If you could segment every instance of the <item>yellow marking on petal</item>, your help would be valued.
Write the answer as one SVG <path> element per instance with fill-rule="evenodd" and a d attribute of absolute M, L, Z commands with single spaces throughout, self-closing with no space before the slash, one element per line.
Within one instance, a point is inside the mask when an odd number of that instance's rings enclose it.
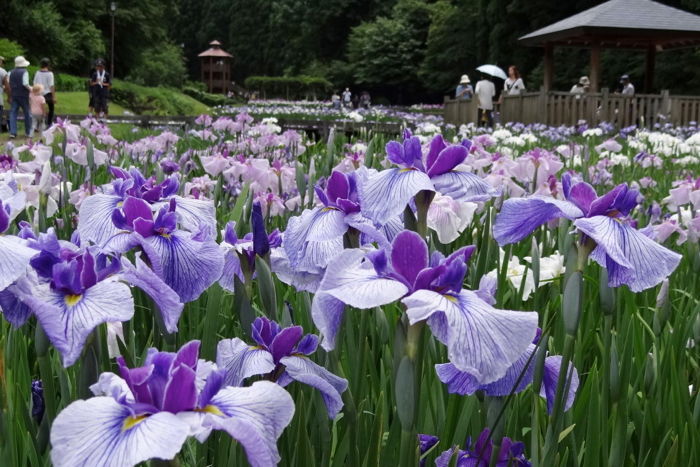
<path fill-rule="evenodd" d="M 457 298 L 453 296 L 448 294 L 444 294 L 443 297 L 447 299 L 449 301 L 453 303 L 457 303 L 458 302 Z"/>
<path fill-rule="evenodd" d="M 262 350 L 263 348 L 264 347 L 257 345 L 259 346 L 249 346 L 249 350 Z"/>
<path fill-rule="evenodd" d="M 119 201 L 116 206 L 118 207 L 116 208 L 121 208 L 123 205 L 124 204 L 123 201 Z"/>
<path fill-rule="evenodd" d="M 323 212 L 325 212 L 334 210 L 338 210 L 337 208 L 331 207 L 325 207 L 320 210 Z"/>
<path fill-rule="evenodd" d="M 122 425 L 122 432 L 126 431 L 132 428 L 146 419 L 149 415 L 148 414 L 144 414 L 142 415 L 134 416 L 130 416 L 125 419 Z"/>
<path fill-rule="evenodd" d="M 159 233 L 160 236 L 166 239 L 170 239 L 171 237 L 172 236 L 168 233 L 163 232 Z"/>
<path fill-rule="evenodd" d="M 64 300 L 67 306 L 72 307 L 76 305 L 82 298 L 82 295 L 78 295 L 71 294 L 64 296 Z"/>
<path fill-rule="evenodd" d="M 416 170 L 416 169 L 411 167 L 409 168 L 403 168 L 399 169 L 399 172 L 406 172 Z"/>
<path fill-rule="evenodd" d="M 213 414 L 219 416 L 225 416 L 225 414 L 217 407 L 213 405 L 210 404 L 202 408 L 196 409 L 195 410 L 196 412 L 207 413 Z"/>

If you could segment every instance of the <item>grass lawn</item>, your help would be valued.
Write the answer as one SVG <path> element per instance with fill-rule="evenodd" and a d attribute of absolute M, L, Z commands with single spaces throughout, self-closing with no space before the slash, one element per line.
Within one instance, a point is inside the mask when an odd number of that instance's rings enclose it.
<path fill-rule="evenodd" d="M 85 115 L 87 112 L 88 96 L 87 92 L 57 92 L 57 102 L 55 110 L 57 115 L 72 114 Z M 125 109 L 119 105 L 112 102 L 110 102 L 109 107 L 110 114 L 115 115 L 123 115 Z"/>

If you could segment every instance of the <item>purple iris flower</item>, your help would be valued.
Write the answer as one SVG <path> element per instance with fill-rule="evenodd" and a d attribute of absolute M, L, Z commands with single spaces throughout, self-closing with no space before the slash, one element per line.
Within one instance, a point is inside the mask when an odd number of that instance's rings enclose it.
<path fill-rule="evenodd" d="M 25 322 L 30 312 L 34 314 L 52 343 L 62 355 L 64 367 L 72 365 L 79 357 L 88 335 L 101 323 L 113 321 L 127 321 L 134 315 L 134 305 L 132 295 L 128 285 L 119 281 L 117 273 L 122 269 L 118 258 L 102 254 L 92 248 L 82 250 L 68 242 L 59 242 L 52 230 L 41 235 L 35 245 L 38 250 L 30 262 L 37 276 L 34 280 L 25 280 L 7 289 L 17 300 L 16 304 L 24 313 L 20 321 Z"/>
<path fill-rule="evenodd" d="M 418 434 L 419 453 L 421 457 L 429 451 L 439 442 L 439 438 L 435 436 L 424 434 Z M 419 467 L 424 467 L 427 459 L 421 458 L 419 463 Z"/>
<path fill-rule="evenodd" d="M 207 228 L 213 234 L 216 230 L 215 208 L 212 201 L 208 201 L 186 198 L 178 196 L 179 182 L 176 176 L 171 176 L 161 183 L 157 184 L 154 177 L 145 178 L 138 169 L 132 168 L 128 171 L 112 166 L 110 170 L 114 178 L 112 184 L 105 189 L 105 193 L 99 193 L 88 197 L 80 204 L 78 230 L 82 241 L 103 245 L 119 232 L 119 227 L 110 222 L 114 210 L 120 207 L 126 198 L 130 197 L 142 199 L 153 211 L 157 211 L 173 199 L 177 202 L 178 207 L 177 214 L 179 223 L 188 230 L 194 232 L 198 231 L 202 228 Z"/>
<path fill-rule="evenodd" d="M 424 159 L 419 138 L 407 132 L 403 144 L 396 141 L 389 142 L 386 146 L 387 158 L 400 167 L 382 171 L 370 176 L 367 181 L 359 186 L 362 215 L 383 225 L 403 212 L 404 208 L 417 193 L 424 190 L 447 195 L 458 201 L 485 201 L 498 194 L 496 190 L 478 176 L 455 168 L 467 158 L 473 142 L 465 139 L 461 144 L 448 146 L 441 135 L 434 136 L 427 155 Z"/>
<path fill-rule="evenodd" d="M 265 255 L 282 244 L 282 237 L 278 229 L 268 234 L 265 229 L 264 222 L 260 208 L 260 203 L 254 201 L 251 221 L 254 230 L 240 239 L 235 232 L 235 221 L 228 222 L 222 234 L 224 240 L 221 245 L 225 251 L 225 260 L 219 284 L 225 289 L 234 292 L 234 276 L 238 277 L 243 284 L 255 275 L 255 257 Z"/>
<path fill-rule="evenodd" d="M 463 395 L 470 395 L 482 390 L 486 395 L 494 397 L 503 397 L 524 391 L 533 381 L 535 365 L 534 355 L 537 349 L 536 342 L 539 338 L 539 333 L 534 343 L 530 344 L 525 352 L 511 366 L 502 378 L 487 384 L 481 384 L 468 372 L 459 371 L 452 363 L 436 364 L 435 369 L 440 380 L 448 386 L 448 392 Z M 548 412 L 552 411 L 555 400 L 557 383 L 561 366 L 561 356 L 546 356 L 540 395 L 546 399 Z M 570 365 L 570 380 L 564 410 L 568 410 L 573 404 L 579 383 L 578 373 L 573 365 Z"/>
<path fill-rule="evenodd" d="M 176 353 L 162 352 L 150 348 L 143 366 L 129 369 L 122 358 L 118 359 L 119 375 L 104 372 L 91 388 L 96 397 L 71 403 L 56 418 L 51 428 L 52 462 L 56 467 L 85 465 L 132 466 L 150 459 L 173 459 L 191 435 L 204 442 L 212 430 L 224 430 L 244 447 L 250 464 L 255 467 L 275 465 L 280 459 L 276 442 L 293 417 L 294 405 L 290 395 L 278 385 L 267 381 L 256 382 L 248 388 L 228 387 L 224 384 L 223 372 L 215 369 L 213 363 L 198 359 L 199 341 L 190 341 Z"/>
<path fill-rule="evenodd" d="M 362 215 L 358 193 L 358 186 L 365 182 L 370 175 L 365 167 L 348 175 L 334 170 L 327 181 L 325 190 L 316 185 L 316 194 L 323 206 L 305 210 L 301 215 L 290 218 L 284 234 L 283 246 L 291 268 L 298 272 L 319 273 L 323 271 L 330 260 L 344 249 L 343 236 L 352 228 L 366 235 L 369 240 L 386 243 L 386 237 L 375 227 L 374 223 Z"/>
<path fill-rule="evenodd" d="M 442 453 L 436 460 L 436 467 L 447 467 L 451 465 L 458 467 L 489 467 L 493 451 L 493 441 L 489 438 L 490 430 L 486 427 L 480 435 L 475 445 L 472 447 L 471 437 L 468 439 L 464 450 L 455 448 L 450 449 Z M 524 452 L 524 443 L 520 442 L 516 442 L 505 436 L 501 441 L 496 464 L 497 467 L 530 467 L 531 463 L 526 458 Z M 456 453 L 456 464 L 451 462 Z"/>
<path fill-rule="evenodd" d="M 64 366 L 69 367 L 79 358 L 88 335 L 101 323 L 130 320 L 134 312 L 134 302 L 128 283 L 138 286 L 151 296 L 159 307 L 166 323 L 173 323 L 174 330 L 183 307 L 172 290 L 158 278 L 144 274 L 138 260 L 136 268 L 125 259 L 101 252 L 98 247 L 80 248 L 69 242 L 59 241 L 51 229 L 29 243 L 35 253 L 30 262 L 34 272 L 21 279 L 0 294 L 0 301 L 7 319 L 16 326 L 23 324 L 30 315 L 34 314 L 51 342 L 62 355 Z"/>
<path fill-rule="evenodd" d="M 348 384 L 346 380 L 335 375 L 312 361 L 308 356 L 316 351 L 318 344 L 318 336 L 311 334 L 304 335 L 301 326 L 282 328 L 275 322 L 263 317 L 257 317 L 252 326 L 252 337 L 258 345 L 252 347 L 238 338 L 219 341 L 217 352 L 217 366 L 225 371 L 224 382 L 229 385 L 240 386 L 245 378 L 256 375 L 266 375 L 266 378 L 285 386 L 294 381 L 306 384 L 320 391 L 330 418 L 335 418 L 343 406 L 341 394 L 347 389 Z"/>
<path fill-rule="evenodd" d="M 224 258 L 218 244 L 210 238 L 207 229 L 194 233 L 178 229 L 177 211 L 181 208 L 175 199 L 171 199 L 154 217 L 151 207 L 145 200 L 128 196 L 120 208 L 114 210 L 111 217 L 113 224 L 120 230 L 104 245 L 107 250 L 123 253 L 134 247 L 141 247 L 153 270 L 165 283 L 177 293 L 183 303 L 195 300 L 213 283 L 221 277 L 224 263 Z"/>
<path fill-rule="evenodd" d="M 410 325 L 425 320 L 436 338 L 447 346 L 449 360 L 460 370 L 473 374 L 480 384 L 486 384 L 502 378 L 510 366 L 524 353 L 536 334 L 538 317 L 536 312 L 520 312 L 496 309 L 481 298 L 482 294 L 462 288 L 468 261 L 475 247 L 461 248 L 446 258 L 436 251 L 429 259 L 428 248 L 424 240 L 415 232 L 403 231 L 394 238 L 391 248 L 376 250 L 367 253 L 360 249 L 348 249 L 331 261 L 315 296 L 312 306 L 312 316 L 324 339 L 322 345 L 328 350 L 333 349 L 344 311 L 344 304 L 363 309 L 372 308 L 400 300 L 405 306 Z"/>
<path fill-rule="evenodd" d="M 538 227 L 551 220 L 562 217 L 572 220 L 575 227 L 585 236 L 585 241 L 595 241 L 595 248 L 590 255 L 592 259 L 608 270 L 609 286 L 616 287 L 625 284 L 635 293 L 656 285 L 673 272 L 680 262 L 681 255 L 666 249 L 630 225 L 629 214 L 637 204 L 638 191 L 630 188 L 625 184 L 620 184 L 604 195 L 598 196 L 592 186 L 582 181 L 574 182 L 568 172 L 561 178 L 566 201 L 537 195 L 526 198 L 513 198 L 506 200 L 494 223 L 493 234 L 496 241 L 501 245 L 518 242 L 526 237 Z"/>
<path fill-rule="evenodd" d="M 26 274 L 30 259 L 36 254 L 36 251 L 28 247 L 24 240 L 15 236 L 3 234 L 8 230 L 11 220 L 11 210 L 9 204 L 4 204 L 0 199 L 0 291 L 2 291 Z M 4 308 L 0 297 L 0 306 Z"/>

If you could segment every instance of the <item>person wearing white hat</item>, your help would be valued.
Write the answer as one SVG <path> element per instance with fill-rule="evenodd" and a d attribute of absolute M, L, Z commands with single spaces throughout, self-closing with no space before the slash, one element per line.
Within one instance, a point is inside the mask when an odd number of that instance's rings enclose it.
<path fill-rule="evenodd" d="M 634 96 L 635 92 L 635 88 L 633 84 L 631 83 L 629 75 L 625 74 L 621 76 L 620 81 L 621 86 L 622 84 L 622 89 L 621 91 L 622 95 L 633 96 Z"/>
<path fill-rule="evenodd" d="M 474 92 L 473 88 L 470 83 L 469 76 L 465 74 L 461 76 L 460 81 L 457 87 L 456 86 L 455 97 L 456 99 L 468 101 L 473 97 Z"/>
<path fill-rule="evenodd" d="M 10 73 L 9 77 L 11 105 L 10 112 L 10 138 L 15 138 L 17 135 L 17 120 L 19 109 L 23 111 L 25 123 L 25 132 L 28 139 L 31 135 L 32 121 L 29 105 L 29 96 L 31 89 L 29 82 L 29 75 L 27 68 L 30 63 L 22 56 L 15 57 L 15 67 Z"/>
<path fill-rule="evenodd" d="M 4 57 L 0 56 L 0 132 L 2 132 L 3 125 L 4 105 L 4 95 L 7 91 L 9 94 L 9 87 L 8 72 L 3 68 L 4 62 Z"/>
<path fill-rule="evenodd" d="M 590 91 L 590 81 L 587 76 L 583 76 L 578 80 L 580 81 L 571 87 L 570 94 L 583 94 Z"/>

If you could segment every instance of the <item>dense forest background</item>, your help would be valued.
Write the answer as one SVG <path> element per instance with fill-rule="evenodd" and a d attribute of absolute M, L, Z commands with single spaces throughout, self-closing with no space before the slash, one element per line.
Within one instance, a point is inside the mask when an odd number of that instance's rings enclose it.
<path fill-rule="evenodd" d="M 542 49 L 519 46 L 516 38 L 602 2 L 594 0 L 184 0 L 118 0 L 116 12 L 115 75 L 144 84 L 178 86 L 199 76 L 197 54 L 208 47 L 209 40 L 218 39 L 234 57 L 233 78 L 240 83 L 250 75 L 307 75 L 327 78 L 337 89 L 348 86 L 358 91 L 369 90 L 375 98 L 397 103 L 439 102 L 445 94 L 451 93 L 462 73 L 473 74 L 476 66 L 489 62 L 505 67 L 514 63 L 520 68 L 529 89 L 538 89 L 542 80 Z M 9 56 L 8 48 L 17 47 L 35 61 L 42 56 L 51 57 L 57 70 L 85 75 L 95 57 L 109 57 L 111 19 L 108 1 L 82 0 L 3 0 L 0 15 L 0 37 L 11 41 L 0 42 L 0 51 Z M 700 50 L 687 49 L 658 54 L 655 88 L 700 95 Z M 643 80 L 643 53 L 631 51 L 606 51 L 603 55 L 603 86 L 614 87 L 620 74 L 628 72 L 639 85 Z M 566 90 L 582 75 L 588 73 L 588 50 L 561 49 L 555 53 L 555 88 Z M 665 4 L 700 13 L 700 0 L 663 0 Z"/>

